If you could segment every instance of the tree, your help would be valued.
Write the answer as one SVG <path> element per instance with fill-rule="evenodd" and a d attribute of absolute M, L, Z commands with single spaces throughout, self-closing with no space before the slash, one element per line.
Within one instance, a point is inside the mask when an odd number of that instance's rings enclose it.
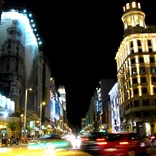
<path fill-rule="evenodd" d="M 12 133 L 13 131 L 15 135 L 15 131 L 20 129 L 20 127 L 19 122 L 11 121 L 9 122 L 8 123 L 8 129 L 10 129 Z"/>

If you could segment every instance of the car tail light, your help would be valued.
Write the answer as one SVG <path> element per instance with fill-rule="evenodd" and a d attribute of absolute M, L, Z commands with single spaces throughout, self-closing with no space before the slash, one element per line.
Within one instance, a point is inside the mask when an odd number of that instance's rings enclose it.
<path fill-rule="evenodd" d="M 81 138 L 82 141 L 88 141 L 90 139 L 86 138 Z"/>
<path fill-rule="evenodd" d="M 155 139 L 155 136 L 151 136 L 151 139 Z"/>
<path fill-rule="evenodd" d="M 96 141 L 104 141 L 106 139 L 102 138 L 97 138 Z"/>
<path fill-rule="evenodd" d="M 129 143 L 127 142 L 121 142 L 118 144 L 123 145 L 125 145 Z"/>
<path fill-rule="evenodd" d="M 97 142 L 97 145 L 106 145 L 108 143 L 106 142 Z"/>

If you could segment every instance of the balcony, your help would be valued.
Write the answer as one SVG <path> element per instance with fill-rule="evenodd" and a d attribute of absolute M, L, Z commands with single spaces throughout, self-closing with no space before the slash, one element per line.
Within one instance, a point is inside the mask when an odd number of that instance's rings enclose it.
<path fill-rule="evenodd" d="M 151 105 L 147 106 L 140 106 L 131 108 L 126 111 L 125 112 L 126 115 L 132 112 L 143 111 L 148 111 L 146 110 L 151 111 L 156 110 L 156 106 L 152 106 Z"/>

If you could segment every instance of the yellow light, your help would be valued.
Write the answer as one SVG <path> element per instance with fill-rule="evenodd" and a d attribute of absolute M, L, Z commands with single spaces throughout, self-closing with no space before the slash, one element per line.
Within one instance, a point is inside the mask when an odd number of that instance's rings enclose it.
<path fill-rule="evenodd" d="M 42 105 L 45 105 L 46 103 L 47 102 L 42 102 Z"/>

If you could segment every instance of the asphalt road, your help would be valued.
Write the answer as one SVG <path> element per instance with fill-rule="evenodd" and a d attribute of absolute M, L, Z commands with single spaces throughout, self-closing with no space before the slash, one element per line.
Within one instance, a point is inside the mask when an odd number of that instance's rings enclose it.
<path fill-rule="evenodd" d="M 28 150 L 27 145 L 20 145 L 22 146 L 18 145 L 19 146 L 15 145 L 12 145 L 14 146 L 4 147 L 0 147 L 0 156 L 37 156 L 35 155 L 40 156 L 98 156 L 96 155 L 91 155 L 87 153 L 77 150 L 73 150 L 61 151 L 49 149 L 44 150 L 42 149 L 32 150 Z M 156 156 L 156 147 L 152 147 L 151 149 L 152 153 L 152 156 Z"/>

